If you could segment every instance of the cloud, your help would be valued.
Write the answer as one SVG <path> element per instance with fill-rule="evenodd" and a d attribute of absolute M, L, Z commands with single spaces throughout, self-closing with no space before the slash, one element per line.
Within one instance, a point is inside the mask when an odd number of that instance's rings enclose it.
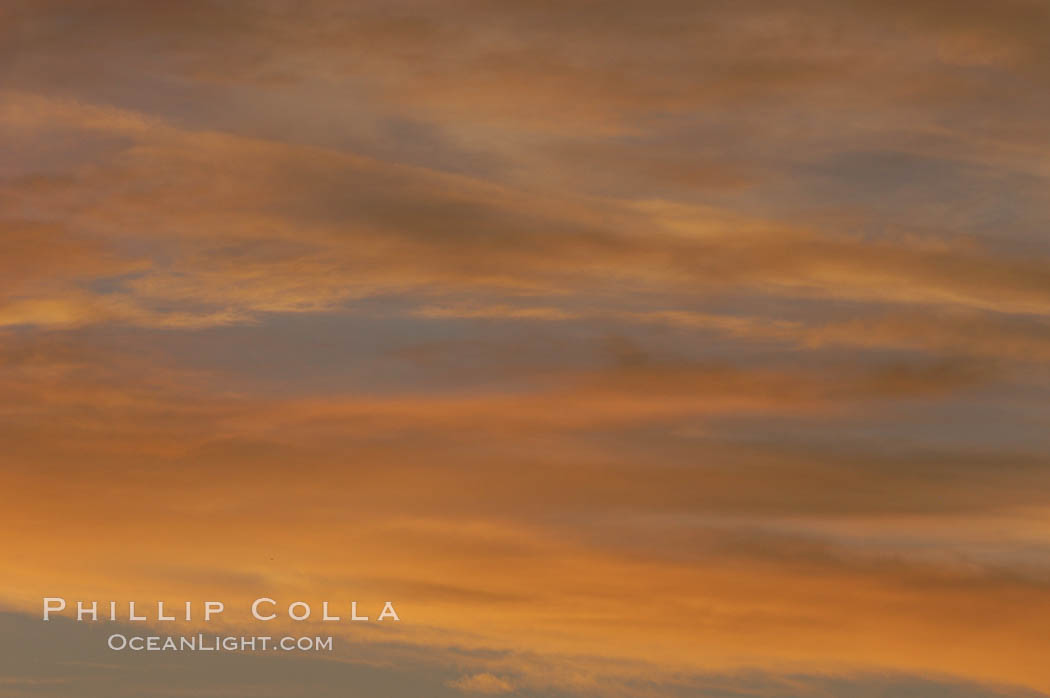
<path fill-rule="evenodd" d="M 67 314 L 79 311 L 85 320 L 115 317 L 134 324 L 192 326 L 247 321 L 266 312 L 314 312 L 339 309 L 355 298 L 420 291 L 431 295 L 495 289 L 557 296 L 605 293 L 612 281 L 649 292 L 711 295 L 733 289 L 782 297 L 954 307 L 1005 313 L 1047 314 L 1048 281 L 1039 261 L 937 239 L 868 240 L 857 236 L 778 228 L 762 231 L 762 222 L 710 216 L 707 210 L 678 206 L 671 212 L 656 207 L 567 199 L 546 199 L 469 179 L 375 162 L 340 154 L 243 140 L 222 135 L 175 132 L 127 150 L 107 166 L 44 192 L 15 181 L 7 193 L 85 235 L 106 241 L 106 255 L 120 261 L 119 250 L 136 247 L 127 231 L 135 231 L 154 248 L 151 266 L 130 277 L 97 274 L 65 279 L 65 293 L 83 296 L 85 283 L 107 281 L 113 288 L 91 300 L 65 303 Z M 7 312 L 25 323 L 33 319 L 17 304 Z M 143 262 L 125 256 L 124 268 L 142 268 Z M 164 180 L 146 184 L 158 167 L 166 173 Z M 82 205 L 104 193 L 106 206 Z M 209 174 L 206 188 L 195 174 L 206 169 Z M 54 313 L 44 313 L 41 323 L 54 322 Z M 63 305 L 60 299 L 50 299 L 48 307 Z M 219 231 L 228 242 L 215 244 Z"/>
<path fill-rule="evenodd" d="M 466 693 L 478 693 L 490 695 L 495 695 L 513 692 L 513 686 L 505 680 L 488 673 L 481 673 L 468 676 L 464 676 L 447 684 L 452 687 L 457 688 Z"/>
<path fill-rule="evenodd" d="M 0 438 L 3 442 L 5 601 L 32 611 L 41 585 L 68 584 L 68 594 L 224 594 L 232 602 L 255 593 L 404 600 L 398 629 L 343 638 L 367 667 L 398 667 L 396 691 L 369 682 L 376 695 L 454 695 L 456 691 L 623 696 L 994 694 L 985 683 L 1050 687 L 1040 652 L 1047 603 L 1045 360 L 1050 354 L 1046 119 L 1047 5 L 1035 0 L 758 3 L 422 2 L 39 2 L 0 8 L 0 208 Z M 302 692 L 359 686 L 340 660 Z M 171 692 L 201 692 L 211 676 L 198 667 L 172 682 Z M 945 677 L 943 684 L 881 682 L 871 674 Z M 76 690 L 106 692 L 95 676 L 76 676 Z M 230 693 L 265 690 L 251 682 L 225 687 Z"/>

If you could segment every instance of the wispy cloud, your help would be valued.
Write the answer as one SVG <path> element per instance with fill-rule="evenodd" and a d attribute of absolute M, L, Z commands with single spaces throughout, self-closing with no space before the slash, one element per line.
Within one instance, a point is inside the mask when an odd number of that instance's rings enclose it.
<path fill-rule="evenodd" d="M 765 3 L 403 2 L 37 2 L 0 8 L 0 455 L 5 603 L 32 611 L 42 585 L 63 584 L 71 594 L 251 595 L 260 586 L 277 593 L 401 599 L 406 623 L 364 638 L 345 633 L 354 650 L 304 691 L 354 688 L 377 695 L 821 696 L 990 695 L 1050 690 L 1040 651 L 1047 601 L 1046 359 L 1050 354 L 1047 47 L 1048 7 L 1037 0 Z M 0 694 L 112 694 L 85 663 L 75 671 L 34 664 L 35 672 L 5 671 Z M 171 679 L 170 695 L 207 693 L 215 676 L 199 667 Z M 286 690 L 238 680 L 221 687 L 230 695 Z M 150 677 L 138 676 L 127 691 L 150 695 Z"/>

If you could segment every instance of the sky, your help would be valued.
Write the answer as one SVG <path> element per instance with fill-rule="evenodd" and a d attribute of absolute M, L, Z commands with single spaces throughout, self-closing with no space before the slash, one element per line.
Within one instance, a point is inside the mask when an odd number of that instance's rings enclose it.
<path fill-rule="evenodd" d="M 4 0 L 0 11 L 0 696 L 266 696 L 622 698 L 1031 698 L 1050 694 L 1046 644 L 1050 604 L 1050 371 L 1050 6 L 1043 0 L 533 1 L 321 0 Z M 338 637 L 332 654 L 131 655 L 105 649 L 110 623 L 40 622 L 41 599 L 225 600 L 232 610 L 260 597 L 398 607 L 399 623 L 296 625 Z M 259 630 L 231 612 L 220 627 L 233 633 Z"/>

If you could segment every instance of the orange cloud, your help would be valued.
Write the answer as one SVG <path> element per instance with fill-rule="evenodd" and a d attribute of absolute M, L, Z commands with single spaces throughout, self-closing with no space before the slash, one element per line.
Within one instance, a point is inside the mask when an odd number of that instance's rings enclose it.
<path fill-rule="evenodd" d="M 1050 690 L 1040 651 L 1047 605 L 1045 400 L 1050 311 L 1045 102 L 1048 14 L 1042 2 L 802 2 L 788 8 L 759 3 L 373 3 L 39 2 L 0 8 L 0 337 L 1 599 L 16 612 L 35 613 L 44 587 L 73 598 L 173 600 L 219 595 L 240 607 L 255 595 L 399 602 L 401 625 L 333 630 L 348 647 L 334 661 L 413 669 L 438 695 L 552 693 L 655 698 L 705 691 L 696 676 L 721 676 L 711 693 L 765 695 L 821 691 L 802 682 L 756 686 L 747 676 L 892 672 Z M 30 694 L 38 678 L 0 677 L 0 693 Z"/>

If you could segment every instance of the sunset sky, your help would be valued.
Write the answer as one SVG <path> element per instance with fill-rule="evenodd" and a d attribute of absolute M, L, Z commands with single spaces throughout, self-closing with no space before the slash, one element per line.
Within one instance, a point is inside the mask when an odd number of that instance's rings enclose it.
<path fill-rule="evenodd" d="M 0 697 L 258 696 L 328 698 L 977 698 L 1050 696 L 1050 6 L 1045 0 L 582 1 L 338 0 L 0 0 Z M 233 611 L 258 597 L 397 607 L 401 622 L 297 626 L 337 636 L 335 653 L 281 656 L 114 653 L 104 645 L 113 623 L 40 622 L 41 598 L 227 601 L 225 630 L 259 632 Z"/>

